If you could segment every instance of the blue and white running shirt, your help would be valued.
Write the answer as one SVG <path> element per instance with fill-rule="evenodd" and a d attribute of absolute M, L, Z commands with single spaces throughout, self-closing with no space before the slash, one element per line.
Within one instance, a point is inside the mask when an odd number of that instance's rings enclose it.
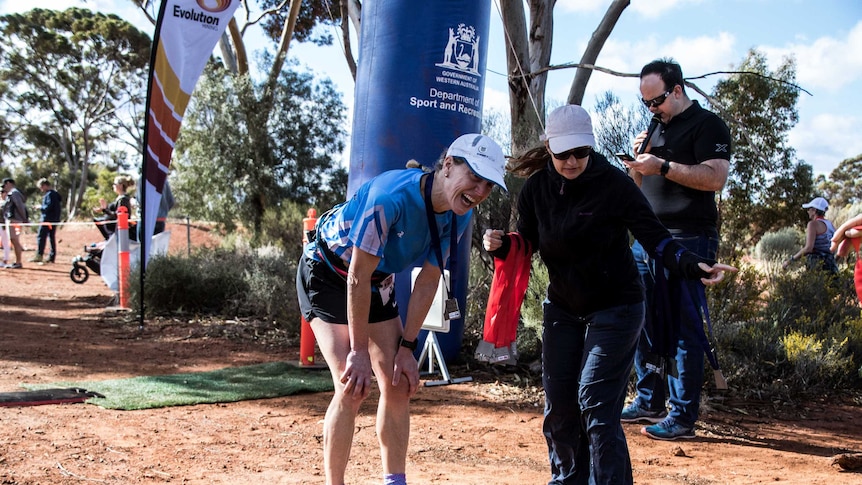
<path fill-rule="evenodd" d="M 420 258 L 438 266 L 435 250 L 431 246 L 431 238 L 420 181 L 424 173 L 419 169 L 404 169 L 384 172 L 362 185 L 351 199 L 333 208 L 318 225 L 318 239 L 345 262 L 349 262 L 354 246 L 381 258 L 376 270 L 386 273 L 397 273 L 409 268 Z M 469 223 L 472 211 L 462 216 L 456 216 L 450 211 L 435 215 L 443 258 L 448 261 L 451 224 L 454 215 L 457 222 L 459 243 Z M 306 256 L 320 259 L 315 250 L 316 244 L 312 242 L 305 247 Z"/>

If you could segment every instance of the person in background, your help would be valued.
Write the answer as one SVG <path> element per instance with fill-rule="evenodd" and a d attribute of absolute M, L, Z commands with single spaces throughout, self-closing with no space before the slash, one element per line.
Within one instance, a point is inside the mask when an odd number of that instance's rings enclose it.
<path fill-rule="evenodd" d="M 0 245 L 2 245 L 3 251 L 2 267 L 5 267 L 9 262 L 11 252 L 10 251 L 10 246 L 9 231 L 7 230 L 7 226 L 5 218 L 5 207 L 7 196 L 5 190 L 0 189 L 0 224 L 3 224 L 0 228 Z"/>
<path fill-rule="evenodd" d="M 15 263 L 6 264 L 4 268 L 13 269 L 19 269 L 23 267 L 22 262 L 22 258 L 23 248 L 20 239 L 20 234 L 22 227 L 18 224 L 28 223 L 29 219 L 24 196 L 16 187 L 14 179 L 10 178 L 5 178 L 2 182 L 2 189 L 6 194 L 6 199 L 3 209 L 3 215 L 9 229 L 9 233 L 10 242 L 14 252 L 15 258 Z"/>
<path fill-rule="evenodd" d="M 376 425 L 386 485 L 406 484 L 406 459 L 409 437 L 409 403 L 419 384 L 418 366 L 414 354 L 418 334 L 438 289 L 443 266 L 470 222 L 472 210 L 489 196 L 495 184 L 505 190 L 503 178 L 506 160 L 498 144 L 482 134 L 465 134 L 456 139 L 430 174 L 416 168 L 383 172 L 363 184 L 350 199 L 322 215 L 317 222 L 316 235 L 305 247 L 298 266 L 296 285 L 301 311 L 310 324 L 331 373 L 335 391 L 325 416 L 323 430 L 324 467 L 327 485 L 344 485 L 358 410 L 368 395 L 374 376 L 380 392 Z M 423 261 L 410 296 L 404 326 L 401 320 L 394 293 L 394 275 L 411 267 L 418 260 Z"/>
<path fill-rule="evenodd" d="M 165 180 L 161 199 L 154 228 L 154 234 L 158 234 L 165 231 L 167 217 L 169 212 L 173 207 L 175 203 L 175 200 L 168 180 Z"/>
<path fill-rule="evenodd" d="M 61 198 L 58 192 L 52 188 L 52 185 L 47 178 L 43 178 L 38 181 L 38 185 L 43 195 L 41 206 L 38 207 L 41 213 L 39 230 L 37 236 L 37 251 L 35 256 L 29 260 L 32 262 L 41 263 L 43 262 L 54 263 L 57 251 L 56 240 L 57 223 L 61 222 Z M 43 257 L 47 241 L 50 241 L 50 251 L 46 260 Z"/>
<path fill-rule="evenodd" d="M 165 231 L 167 217 L 169 212 L 175 204 L 175 200 L 170 187 L 169 181 L 166 178 L 160 200 L 153 232 L 154 236 Z M 145 190 L 145 184 L 140 184 L 141 190 Z M 142 225 L 138 224 L 138 231 L 140 232 Z M 141 241 L 141 234 L 138 234 L 138 240 Z"/>
<path fill-rule="evenodd" d="M 718 214 L 715 196 L 724 186 L 728 177 L 731 154 L 731 137 L 728 127 L 719 117 L 688 97 L 681 67 L 671 59 L 659 59 L 644 66 L 640 74 L 640 90 L 643 102 L 654 115 L 653 129 L 639 133 L 633 144 L 635 160 L 625 162 L 634 181 L 640 187 L 662 224 L 669 229 L 677 242 L 706 259 L 715 259 L 718 248 L 719 237 L 717 229 Z M 623 411 L 621 421 L 655 423 L 642 428 L 641 432 L 650 438 L 668 440 L 695 437 L 694 427 L 699 415 L 699 406 L 704 377 L 704 340 L 703 320 L 683 316 L 675 356 L 676 369 L 669 372 L 665 383 L 663 372 L 656 372 L 649 338 L 646 333 L 642 334 L 635 357 L 637 397 Z M 652 291 L 656 268 L 653 260 L 644 251 L 639 240 L 632 247 L 647 293 L 647 303 L 652 304 Z M 701 299 L 700 290 L 688 282 L 689 291 Z M 706 300 L 694 304 L 706 310 Z M 670 398 L 670 412 L 666 410 L 666 397 Z"/>
<path fill-rule="evenodd" d="M 808 269 L 820 268 L 831 273 L 838 273 L 838 267 L 830 246 L 836 230 L 832 222 L 824 217 L 828 207 L 828 201 L 822 197 L 817 197 L 801 207 L 807 210 L 809 221 L 806 228 L 806 236 L 804 245 L 786 261 L 782 264 L 785 269 L 794 261 L 806 255 Z"/>
<path fill-rule="evenodd" d="M 640 277 L 629 246 L 629 230 L 674 274 L 710 285 L 722 281 L 725 272 L 736 269 L 710 261 L 684 249 L 659 222 L 642 192 L 624 172 L 612 166 L 602 155 L 594 151 L 595 139 L 589 114 L 579 105 L 564 105 L 549 114 L 542 145 L 511 162 L 511 172 L 528 177 L 519 195 L 517 233 L 537 249 L 548 272 L 549 282 L 543 307 L 542 374 L 545 396 L 543 431 L 547 442 L 551 472 L 550 484 L 592 483 L 599 484 L 631 484 L 633 480 L 629 452 L 620 419 L 636 346 L 644 322 L 645 306 Z M 511 247 L 511 236 L 498 229 L 487 229 L 483 236 L 483 247 L 496 258 L 506 259 Z"/>
<path fill-rule="evenodd" d="M 134 185 L 130 178 L 123 176 L 116 176 L 113 182 L 113 190 L 117 194 L 117 198 L 110 204 L 103 198 L 99 199 L 100 207 L 95 210 L 103 214 L 103 216 L 96 219 L 97 226 L 106 240 L 116 231 L 116 223 L 111 221 L 116 221 L 118 210 L 121 206 L 126 208 L 130 217 L 133 215 L 131 198 L 127 193 L 129 188 Z M 130 236 L 135 233 L 130 231 Z"/>

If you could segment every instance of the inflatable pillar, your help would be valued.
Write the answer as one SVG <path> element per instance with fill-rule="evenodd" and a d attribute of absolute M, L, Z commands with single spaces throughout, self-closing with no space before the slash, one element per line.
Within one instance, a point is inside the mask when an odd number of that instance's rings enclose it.
<path fill-rule="evenodd" d="M 490 0 L 440 0 L 433 2 L 417 2 L 413 0 L 369 0 L 364 3 L 356 85 L 348 186 L 348 198 L 366 181 L 384 171 L 404 168 L 407 161 L 412 159 L 432 168 L 450 143 L 462 134 L 481 131 L 486 59 L 490 19 Z M 463 314 L 466 309 L 471 234 L 468 230 L 458 248 L 458 267 L 453 271 L 452 288 Z M 458 358 L 464 328 L 463 319 L 450 322 L 450 332 L 438 336 L 444 359 Z M 408 270 L 395 276 L 399 304 L 404 319 L 411 288 L 411 276 Z M 424 341 L 425 331 L 419 338 Z"/>

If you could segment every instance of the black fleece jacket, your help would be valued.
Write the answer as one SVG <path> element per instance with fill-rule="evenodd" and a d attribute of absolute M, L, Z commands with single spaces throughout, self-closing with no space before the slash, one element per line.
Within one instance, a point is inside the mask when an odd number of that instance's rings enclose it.
<path fill-rule="evenodd" d="M 614 167 L 600 154 L 592 151 L 587 169 L 574 180 L 567 180 L 554 169 L 551 161 L 545 169 L 535 173 L 525 182 L 518 201 L 519 221 L 517 231 L 531 242 L 548 269 L 549 281 L 547 296 L 551 302 L 573 314 L 585 317 L 597 311 L 620 305 L 643 301 L 642 283 L 630 249 L 629 230 L 652 256 L 656 257 L 656 248 L 664 242 L 663 260 L 672 272 L 687 278 L 698 278 L 706 274 L 697 268 L 697 262 L 705 260 L 685 251 L 658 220 L 640 189 L 626 174 Z M 504 259 L 509 249 L 508 238 L 504 238 L 503 246 L 491 254 Z"/>

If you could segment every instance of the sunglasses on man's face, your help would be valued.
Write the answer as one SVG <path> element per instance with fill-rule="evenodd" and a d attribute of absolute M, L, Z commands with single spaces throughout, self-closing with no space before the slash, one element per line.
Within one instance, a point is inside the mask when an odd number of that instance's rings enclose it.
<path fill-rule="evenodd" d="M 657 107 L 663 104 L 667 98 L 674 90 L 671 90 L 666 92 L 661 95 L 649 100 L 647 100 L 642 98 L 642 102 L 644 103 L 647 108 Z"/>
<path fill-rule="evenodd" d="M 561 161 L 566 161 L 572 156 L 578 159 L 586 158 L 590 155 L 591 147 L 589 146 L 575 148 L 558 154 L 553 152 L 553 157 Z"/>

